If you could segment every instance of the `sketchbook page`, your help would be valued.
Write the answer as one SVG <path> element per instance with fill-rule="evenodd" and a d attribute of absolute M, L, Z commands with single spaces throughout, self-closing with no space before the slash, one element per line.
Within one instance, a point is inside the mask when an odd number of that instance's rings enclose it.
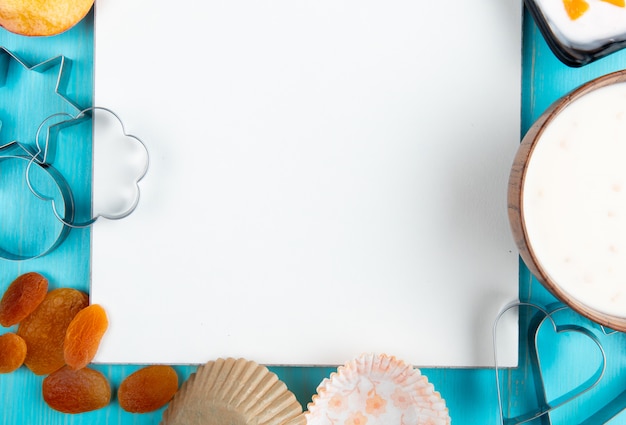
<path fill-rule="evenodd" d="M 328 0 L 218 1 L 108 0 L 95 5 L 95 104 L 115 110 L 126 126 L 126 131 L 144 140 L 150 155 L 150 168 L 141 183 L 140 205 L 129 217 L 118 221 L 98 220 L 92 232 L 92 302 L 105 306 L 111 324 L 95 361 L 107 363 L 197 363 L 220 357 L 242 357 L 272 365 L 337 365 L 364 352 L 388 353 L 419 366 L 493 366 L 491 327 L 501 307 L 518 297 L 518 257 L 506 217 L 507 176 L 520 139 L 521 3 L 489 0 L 444 2 Z M 506 347 L 498 354 L 501 367 L 517 363 L 517 322 L 511 320 L 500 325 Z M 99 152 L 104 143 L 95 132 L 94 197 L 108 182 L 99 175 Z"/>

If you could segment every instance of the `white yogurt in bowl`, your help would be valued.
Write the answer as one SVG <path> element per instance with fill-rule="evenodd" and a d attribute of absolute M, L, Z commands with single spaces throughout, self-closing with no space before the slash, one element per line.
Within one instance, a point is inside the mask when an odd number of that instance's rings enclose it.
<path fill-rule="evenodd" d="M 595 79 L 561 99 L 540 117 L 523 139 L 512 168 L 509 187 L 509 215 L 512 229 L 523 259 L 533 274 L 556 296 L 575 310 L 595 321 L 618 330 L 626 330 L 626 70 Z"/>

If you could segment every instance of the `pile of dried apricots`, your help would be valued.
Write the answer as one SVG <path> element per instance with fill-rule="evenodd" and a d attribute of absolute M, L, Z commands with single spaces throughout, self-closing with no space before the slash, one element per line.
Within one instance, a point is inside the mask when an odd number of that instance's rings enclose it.
<path fill-rule="evenodd" d="M 80 413 L 100 409 L 110 404 L 112 391 L 109 381 L 101 372 L 88 367 L 95 356 L 108 326 L 108 320 L 105 310 L 98 304 L 90 305 L 88 294 L 71 288 L 48 289 L 48 280 L 40 273 L 30 272 L 18 276 L 9 286 L 0 300 L 0 325 L 7 328 L 18 324 L 17 333 L 10 332 L 0 335 L 0 373 L 10 373 L 24 365 L 36 375 L 45 375 L 42 386 L 43 399 L 51 408 L 64 413 Z M 145 413 L 159 409 L 170 401 L 178 389 L 178 377 L 172 366 L 160 365 L 151 365 L 138 370 L 124 379 L 117 391 L 118 402 L 124 410 L 134 413 Z"/>

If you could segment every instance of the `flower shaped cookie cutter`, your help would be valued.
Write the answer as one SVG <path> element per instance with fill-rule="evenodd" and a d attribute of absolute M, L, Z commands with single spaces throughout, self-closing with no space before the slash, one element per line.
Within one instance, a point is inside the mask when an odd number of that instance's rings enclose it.
<path fill-rule="evenodd" d="M 493 326 L 493 336 L 495 375 L 500 421 L 501 425 L 510 425 L 528 423 L 542 417 L 541 423 L 551 425 L 550 413 L 563 406 L 593 389 L 598 385 L 605 375 L 607 359 L 605 351 L 599 338 L 589 329 L 583 326 L 569 323 L 565 324 L 558 324 L 554 316 L 560 313 L 570 312 L 574 314 L 572 310 L 560 304 L 552 307 L 545 308 L 535 304 L 522 302 L 514 302 L 505 307 L 498 315 Z M 526 308 L 534 312 L 529 318 L 528 338 L 529 342 L 528 353 L 530 364 L 530 373 L 527 382 L 533 381 L 537 399 L 537 406 L 514 416 L 505 416 L 505 398 L 500 381 L 500 370 L 498 365 L 497 340 L 497 331 L 498 323 L 509 310 Z M 558 335 L 575 334 L 585 338 L 597 351 L 599 358 L 595 371 L 582 382 L 575 387 L 551 399 L 548 398 L 538 347 L 540 330 L 545 326 Z M 615 397 L 590 416 L 582 420 L 579 425 L 587 425 L 606 423 L 626 408 L 626 390 Z M 603 336 L 611 336 L 605 330 L 601 328 Z"/>
<path fill-rule="evenodd" d="M 27 187 L 37 200 L 49 205 L 51 213 L 59 224 L 53 232 L 46 228 L 45 234 L 55 233 L 45 243 L 37 245 L 34 249 L 25 250 L 20 246 L 8 248 L 0 245 L 0 258 L 15 261 L 20 261 L 42 257 L 57 248 L 65 239 L 72 228 L 82 228 L 90 226 L 100 218 L 115 220 L 126 217 L 135 210 L 139 202 L 139 182 L 147 173 L 149 161 L 147 148 L 140 139 L 127 133 L 120 118 L 110 109 L 94 106 L 82 109 L 64 93 L 63 87 L 67 80 L 66 70 L 69 62 L 64 56 L 57 56 L 31 66 L 7 49 L 0 47 L 0 88 L 5 87 L 11 61 L 16 62 L 22 71 L 34 71 L 38 73 L 44 73 L 58 65 L 58 72 L 54 86 L 54 95 L 60 97 L 64 106 L 73 112 L 55 112 L 46 117 L 38 127 L 33 141 L 13 139 L 0 146 L 0 165 L 4 164 L 3 169 L 12 169 L 14 175 L 16 169 L 24 169 L 23 174 Z M 131 172 L 112 169 L 113 177 L 109 179 L 102 177 L 102 181 L 114 180 L 119 183 L 118 175 L 123 175 L 126 180 L 122 182 L 128 186 L 118 191 L 126 193 L 126 198 L 114 207 L 95 210 L 92 201 L 88 212 L 79 215 L 88 219 L 78 218 L 76 201 L 68 182 L 60 172 L 52 166 L 55 148 L 55 139 L 63 129 L 91 119 L 93 132 L 106 133 L 103 129 L 113 129 L 114 139 L 122 140 L 123 144 L 132 145 L 134 150 Z M 19 246 L 23 241 L 23 235 L 12 235 L 12 240 L 17 240 Z M 108 131 L 107 137 L 98 137 L 106 147 L 110 135 Z M 12 181 L 3 178 L 0 185 L 11 185 Z M 10 200 L 14 206 L 23 201 Z M 92 200 L 97 197 L 92 189 Z M 115 188 L 108 191 L 116 193 Z"/>
<path fill-rule="evenodd" d="M 124 218 L 131 214 L 136 208 L 140 199 L 139 183 L 147 173 L 149 164 L 149 155 L 145 144 L 137 137 L 126 132 L 123 122 L 116 113 L 107 108 L 95 106 L 81 110 L 76 116 L 65 114 L 56 114 L 49 117 L 38 128 L 36 139 L 37 150 L 33 154 L 26 175 L 26 180 L 29 188 L 34 195 L 44 201 L 50 202 L 55 217 L 66 226 L 73 228 L 82 228 L 90 226 L 100 218 L 115 220 Z M 49 151 L 51 147 L 51 135 L 58 129 L 73 125 L 87 119 L 96 120 L 95 113 L 101 114 L 99 118 L 103 118 L 102 114 L 107 115 L 105 127 L 110 125 L 118 127 L 121 143 L 131 143 L 136 149 L 136 158 L 131 167 L 130 175 L 126 175 L 127 179 L 126 186 L 130 187 L 131 196 L 120 206 L 109 211 L 93 211 L 89 219 L 79 222 L 74 219 L 67 220 L 64 213 L 65 208 L 59 208 L 56 199 L 39 190 L 33 183 L 31 176 L 31 166 L 35 165 L 44 166 L 49 166 Z M 47 127 L 45 139 L 42 147 L 39 141 L 43 130 L 46 126 L 47 121 L 54 120 L 62 116 L 66 119 Z"/>

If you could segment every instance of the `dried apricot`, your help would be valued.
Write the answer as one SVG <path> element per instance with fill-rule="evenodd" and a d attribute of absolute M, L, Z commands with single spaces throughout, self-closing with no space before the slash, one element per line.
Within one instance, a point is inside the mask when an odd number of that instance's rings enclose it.
<path fill-rule="evenodd" d="M 108 327 L 108 320 L 105 310 L 99 305 L 95 304 L 89 306 L 78 312 L 69 325 L 66 332 L 64 344 L 64 355 L 65 363 L 70 367 L 74 369 L 79 369 L 88 365 L 96 355 L 101 340 Z"/>
<path fill-rule="evenodd" d="M 584 0 L 563 0 L 564 5 L 567 13 L 571 20 L 575 20 L 581 17 L 589 8 L 589 3 Z"/>
<path fill-rule="evenodd" d="M 74 370 L 66 366 L 56 371 L 45 378 L 43 382 L 42 391 L 44 400 L 52 409 L 65 413 L 81 413 L 96 410 L 105 407 L 110 403 L 111 395 L 111 388 L 109 383 L 105 376 L 98 371 L 88 368 Z"/>
<path fill-rule="evenodd" d="M 170 401 L 178 390 L 178 377 L 175 371 L 171 366 L 161 365 L 151 365 L 143 368 L 135 372 L 124 379 L 119 387 L 117 395 L 120 406 L 125 410 L 132 413 L 144 413 L 153 411 L 162 407 Z"/>
<path fill-rule="evenodd" d="M 623 0 L 602 0 L 604 1 L 612 4 L 619 7 L 626 7 L 626 2 Z"/>
<path fill-rule="evenodd" d="M 12 326 L 20 322 L 36 309 L 38 305 L 42 302 L 48 290 L 48 280 L 43 276 L 35 272 L 31 272 L 18 276 L 8 287 L 0 301 L 0 324 L 5 327 Z"/>
<path fill-rule="evenodd" d="M 27 351 L 27 347 L 25 341 L 17 335 L 13 333 L 7 333 L 0 336 L 0 373 L 8 373 L 17 370 L 24 362 Z"/>
<path fill-rule="evenodd" d="M 48 374 L 53 372 L 65 365 L 64 354 L 64 342 L 68 326 L 78 312 L 88 306 L 88 296 L 84 292 L 70 288 L 59 288 L 49 292 L 36 310 L 20 323 L 17 334 L 25 340 L 27 345 L 27 355 L 24 363 L 32 372 L 38 375 Z"/>

